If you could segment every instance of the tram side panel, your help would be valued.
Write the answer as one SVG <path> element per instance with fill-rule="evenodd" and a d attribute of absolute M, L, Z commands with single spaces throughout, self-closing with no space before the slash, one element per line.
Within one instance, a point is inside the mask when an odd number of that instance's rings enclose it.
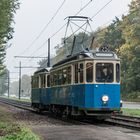
<path fill-rule="evenodd" d="M 64 105 L 69 106 L 80 107 L 84 107 L 85 105 L 85 86 L 83 85 L 66 85 L 68 86 L 55 87 L 51 88 L 51 104 Z"/>
<path fill-rule="evenodd" d="M 41 91 L 40 96 L 41 100 L 40 98 L 42 104 L 45 105 L 49 105 L 51 103 L 50 96 L 50 92 L 51 92 L 50 88 L 42 88 Z"/>
<path fill-rule="evenodd" d="M 34 103 L 38 104 L 41 103 L 41 96 L 40 92 L 41 94 L 41 89 L 39 88 L 33 88 L 31 92 L 32 93 L 31 98 L 32 103 L 34 104 Z"/>

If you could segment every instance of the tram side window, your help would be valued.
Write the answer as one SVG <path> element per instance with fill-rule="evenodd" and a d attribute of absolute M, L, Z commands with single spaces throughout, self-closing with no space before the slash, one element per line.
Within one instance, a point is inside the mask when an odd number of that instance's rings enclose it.
<path fill-rule="evenodd" d="M 78 64 L 75 64 L 75 83 L 78 83 Z"/>
<path fill-rule="evenodd" d="M 62 71 L 62 85 L 67 84 L 67 69 L 65 67 Z"/>
<path fill-rule="evenodd" d="M 34 77 L 32 75 L 31 80 L 31 88 L 32 88 L 36 87 L 34 85 Z"/>
<path fill-rule="evenodd" d="M 61 85 L 62 75 L 62 73 L 60 69 L 58 72 L 57 70 L 57 85 Z"/>
<path fill-rule="evenodd" d="M 39 77 L 35 77 L 35 88 L 39 88 Z"/>
<path fill-rule="evenodd" d="M 54 82 L 53 80 L 54 83 L 53 84 L 54 86 L 57 85 L 57 73 L 54 73 L 53 77 L 54 79 L 53 78 Z"/>
<path fill-rule="evenodd" d="M 47 78 L 47 87 L 50 87 L 50 75 L 48 75 Z"/>
<path fill-rule="evenodd" d="M 37 77 L 33 77 L 32 82 L 32 88 L 38 88 L 39 86 L 38 87 L 39 83 L 38 85 L 39 81 L 39 78 Z"/>
<path fill-rule="evenodd" d="M 71 66 L 67 67 L 62 70 L 62 85 L 65 84 L 70 84 L 71 82 Z"/>
<path fill-rule="evenodd" d="M 41 78 L 41 88 L 45 88 L 46 83 L 46 79 L 44 74 L 40 76 Z"/>
<path fill-rule="evenodd" d="M 116 80 L 119 84 L 120 80 L 120 65 L 118 64 L 116 64 Z"/>
<path fill-rule="evenodd" d="M 80 67 L 80 83 L 83 83 L 84 80 L 83 75 L 84 73 L 83 68 L 83 64 L 81 62 Z"/>
<path fill-rule="evenodd" d="M 93 82 L 93 63 L 87 63 L 86 66 L 86 81 L 89 82 Z"/>
<path fill-rule="evenodd" d="M 52 87 L 54 84 L 53 72 L 50 77 L 51 85 Z"/>

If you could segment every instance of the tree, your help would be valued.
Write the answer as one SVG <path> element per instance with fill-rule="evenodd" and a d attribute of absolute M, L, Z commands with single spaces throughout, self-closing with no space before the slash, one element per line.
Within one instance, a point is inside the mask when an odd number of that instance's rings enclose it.
<path fill-rule="evenodd" d="M 0 72 L 1 74 L 5 67 L 3 64 L 4 59 L 6 54 L 5 51 L 6 45 L 9 40 L 13 37 L 13 33 L 14 31 L 13 27 L 14 19 L 13 21 L 14 15 L 16 11 L 19 7 L 19 3 L 18 1 L 20 0 L 1 0 L 0 3 Z"/>
<path fill-rule="evenodd" d="M 5 72 L 4 70 L 0 78 L 0 95 L 4 95 L 7 91 L 9 87 L 8 88 L 9 76 L 9 72 L 6 68 Z"/>
<path fill-rule="evenodd" d="M 27 75 L 23 75 L 21 79 L 21 96 L 23 96 L 30 97 L 31 93 L 31 77 Z M 19 94 L 19 81 L 15 81 L 11 83 L 10 86 L 10 95 L 16 95 L 18 98 Z"/>
<path fill-rule="evenodd" d="M 113 19 L 113 22 L 107 27 L 107 31 L 106 31 L 104 39 L 104 43 L 109 45 L 110 49 L 110 50 L 115 51 L 117 51 L 121 45 L 125 43 L 125 39 L 123 39 L 122 34 L 122 29 L 120 27 L 121 21 L 116 17 L 114 21 Z"/>
<path fill-rule="evenodd" d="M 18 0 L 0 0 L 0 92 L 2 95 L 5 91 L 6 93 L 7 87 L 7 70 L 4 68 L 6 68 L 3 63 L 4 63 L 4 61 L 6 53 L 6 46 L 9 40 L 13 37 L 13 33 L 14 31 L 13 27 L 14 19 L 13 21 L 14 15 L 16 11 L 19 7 L 19 3 Z"/>
<path fill-rule="evenodd" d="M 139 66 L 140 62 L 140 38 L 139 40 L 140 34 L 140 1 L 138 0 L 132 0 L 131 4 L 129 6 L 129 13 L 127 16 L 123 16 L 123 19 L 121 25 L 123 37 L 125 38 L 125 44 L 120 47 L 120 52 L 122 63 L 122 77 L 123 87 L 123 92 L 128 93 L 136 92 L 140 92 L 140 86 L 139 88 L 140 78 L 140 70 Z"/>
<path fill-rule="evenodd" d="M 21 89 L 22 93 L 21 91 L 21 96 L 23 96 L 30 97 L 31 93 L 31 77 L 27 75 L 23 75 L 21 81 Z"/>

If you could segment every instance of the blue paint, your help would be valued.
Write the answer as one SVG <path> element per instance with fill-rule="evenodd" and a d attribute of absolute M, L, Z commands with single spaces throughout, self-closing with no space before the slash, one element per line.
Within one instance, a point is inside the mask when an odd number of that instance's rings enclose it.
<path fill-rule="evenodd" d="M 80 84 L 78 85 L 72 85 L 57 87 L 46 88 L 40 89 L 32 89 L 32 102 L 35 103 L 41 103 L 45 105 L 54 104 L 62 105 L 66 105 L 83 108 L 88 109 L 101 109 L 103 108 L 114 109 L 120 108 L 120 85 L 118 84 Z M 103 95 L 107 95 L 109 98 L 108 102 L 105 104 L 103 104 L 102 97 Z"/>
<path fill-rule="evenodd" d="M 37 89 L 32 89 L 32 97 L 31 100 L 32 98 L 32 103 L 38 103 L 46 105 L 50 104 L 50 88 L 41 88 Z"/>
<path fill-rule="evenodd" d="M 41 91 L 40 95 L 41 101 L 41 103 L 45 105 L 49 105 L 50 103 L 50 88 L 43 88 L 39 91 Z"/>
<path fill-rule="evenodd" d="M 40 95 L 41 89 L 37 88 L 36 89 L 32 89 L 32 96 L 31 97 L 32 103 L 40 103 L 41 102 L 40 97 Z"/>
<path fill-rule="evenodd" d="M 86 85 L 86 93 L 85 91 L 86 97 L 86 102 L 85 107 L 90 108 L 90 107 L 93 108 L 120 108 L 120 85 L 114 84 L 95 84 L 93 85 Z M 102 100 L 102 96 L 105 95 L 107 95 L 109 98 L 108 103 L 104 105 Z"/>
<path fill-rule="evenodd" d="M 57 104 L 68 105 L 83 108 L 96 108 L 94 109 L 109 108 L 111 109 L 116 108 L 120 108 L 120 85 L 114 84 L 83 84 L 79 85 L 56 87 L 52 87 L 51 90 L 51 103 L 53 104 Z M 102 100 L 102 96 L 106 94 L 109 98 L 109 102 L 108 100 L 107 104 L 103 104 Z"/>

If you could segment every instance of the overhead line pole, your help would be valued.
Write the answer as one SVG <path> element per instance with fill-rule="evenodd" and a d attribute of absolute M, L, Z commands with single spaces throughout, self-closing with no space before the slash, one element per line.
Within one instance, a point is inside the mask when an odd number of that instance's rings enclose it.
<path fill-rule="evenodd" d="M 8 73 L 8 99 L 10 95 L 10 93 L 9 95 L 10 83 L 10 73 Z"/>
<path fill-rule="evenodd" d="M 50 67 L 50 37 L 48 40 L 48 61 L 47 66 Z"/>
<path fill-rule="evenodd" d="M 19 63 L 19 99 L 20 101 L 21 93 L 21 60 Z"/>

